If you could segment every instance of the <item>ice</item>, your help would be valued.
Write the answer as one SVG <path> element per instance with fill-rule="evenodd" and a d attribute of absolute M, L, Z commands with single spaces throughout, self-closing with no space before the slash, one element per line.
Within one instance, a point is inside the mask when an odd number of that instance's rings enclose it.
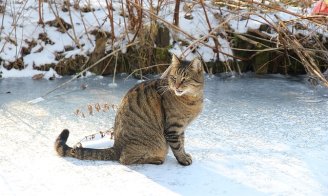
<path fill-rule="evenodd" d="M 28 101 L 28 103 L 33 104 L 40 103 L 38 102 L 44 101 L 44 98 L 40 97 L 37 98 L 30 101 Z"/>
<path fill-rule="evenodd" d="M 111 88 L 116 88 L 117 87 L 117 83 L 113 82 L 111 83 L 110 83 L 107 85 Z"/>
<path fill-rule="evenodd" d="M 240 77 L 220 77 L 216 76 L 206 77 L 204 109 L 200 117 L 188 127 L 186 134 L 186 151 L 193 156 L 193 165 L 186 167 L 180 166 L 170 151 L 164 165 L 143 165 L 123 166 L 116 162 L 96 161 L 82 161 L 74 159 L 58 157 L 53 149 L 53 142 L 63 128 L 70 129 L 69 145 L 74 145 L 86 136 L 111 128 L 114 121 L 115 111 L 88 113 L 87 104 L 106 103 L 118 105 L 125 92 L 139 81 L 134 79 L 125 79 L 123 75 L 116 78 L 117 87 L 112 89 L 109 85 L 114 78 L 92 76 L 77 79 L 60 89 L 44 97 L 43 101 L 33 104 L 26 103 L 41 96 L 71 78 L 65 77 L 51 81 L 46 80 L 36 81 L 26 78 L 7 78 L 0 80 L 0 135 L 1 139 L 0 152 L 0 185 L 1 195 L 126 195 L 304 195 L 328 195 L 328 120 L 328 89 L 321 87 L 313 88 L 307 85 L 303 77 L 288 77 L 280 75 L 264 76 L 255 76 L 250 73 Z M 74 114 L 77 109 L 85 114 L 85 118 Z M 90 144 L 98 148 L 102 141 Z M 85 90 L 81 89 L 81 85 L 89 85 Z"/>

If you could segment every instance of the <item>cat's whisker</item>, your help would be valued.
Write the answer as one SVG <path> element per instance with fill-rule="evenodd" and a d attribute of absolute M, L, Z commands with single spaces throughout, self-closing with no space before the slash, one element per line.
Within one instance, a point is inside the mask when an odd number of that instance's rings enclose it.
<path fill-rule="evenodd" d="M 160 86 L 158 87 L 158 91 L 156 92 L 158 92 L 162 95 L 169 90 L 169 89 L 168 85 L 163 85 L 165 86 Z"/>
<path fill-rule="evenodd" d="M 166 88 L 161 94 L 161 95 L 165 95 L 163 94 L 166 93 L 169 89 L 170 88 Z"/>

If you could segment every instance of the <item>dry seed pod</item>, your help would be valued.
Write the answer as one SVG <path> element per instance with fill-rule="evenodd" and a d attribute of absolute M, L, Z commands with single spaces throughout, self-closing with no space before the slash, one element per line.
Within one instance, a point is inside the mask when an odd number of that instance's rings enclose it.
<path fill-rule="evenodd" d="M 80 116 L 78 115 L 82 112 L 78 109 L 73 113 L 77 116 Z"/>
<path fill-rule="evenodd" d="M 98 113 L 101 109 L 101 107 L 99 103 L 97 103 L 96 105 L 95 103 L 95 108 Z"/>
<path fill-rule="evenodd" d="M 116 111 L 117 107 L 116 105 L 112 104 L 111 106 L 114 111 Z"/>
<path fill-rule="evenodd" d="M 93 115 L 93 109 L 92 105 L 88 105 L 88 110 L 90 115 Z"/>
<path fill-rule="evenodd" d="M 109 111 L 110 107 L 107 103 L 103 105 L 103 111 L 105 112 Z"/>

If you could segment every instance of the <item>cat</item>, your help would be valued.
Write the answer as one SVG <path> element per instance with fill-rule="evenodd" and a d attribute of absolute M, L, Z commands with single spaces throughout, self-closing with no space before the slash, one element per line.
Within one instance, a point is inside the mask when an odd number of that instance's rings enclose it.
<path fill-rule="evenodd" d="M 170 147 L 179 164 L 186 166 L 192 164 L 192 159 L 191 155 L 185 152 L 184 143 L 184 133 L 187 126 L 191 122 L 198 116 L 203 107 L 204 72 L 201 60 L 197 57 L 190 62 L 182 61 L 173 54 L 171 64 L 160 78 L 139 83 L 127 92 L 120 105 L 115 118 L 114 129 L 114 143 L 113 147 L 105 149 L 95 149 L 79 147 L 72 148 L 66 144 L 69 134 L 67 129 L 63 130 L 55 142 L 55 149 L 59 156 L 68 157 L 72 157 L 83 160 L 115 160 L 125 165 L 136 164 L 162 164 L 165 160 L 169 147 Z"/>

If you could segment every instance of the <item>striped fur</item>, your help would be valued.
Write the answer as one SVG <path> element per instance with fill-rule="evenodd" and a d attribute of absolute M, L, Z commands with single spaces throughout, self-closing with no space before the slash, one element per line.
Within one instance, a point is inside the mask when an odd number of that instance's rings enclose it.
<path fill-rule="evenodd" d="M 192 162 L 191 156 L 185 152 L 184 145 L 184 132 L 187 126 L 202 110 L 204 78 L 202 65 L 200 59 L 195 59 L 190 63 L 181 61 L 175 56 L 172 57 L 172 63 L 160 79 L 152 80 L 138 84 L 127 92 L 121 103 L 115 119 L 114 130 L 114 146 L 107 149 L 71 148 L 66 143 L 69 134 L 69 130 L 64 130 L 58 137 L 55 143 L 55 149 L 60 156 L 66 156 L 86 160 L 116 160 L 125 165 L 134 164 L 163 164 L 170 146 L 176 158 L 181 165 L 190 165 Z"/>

